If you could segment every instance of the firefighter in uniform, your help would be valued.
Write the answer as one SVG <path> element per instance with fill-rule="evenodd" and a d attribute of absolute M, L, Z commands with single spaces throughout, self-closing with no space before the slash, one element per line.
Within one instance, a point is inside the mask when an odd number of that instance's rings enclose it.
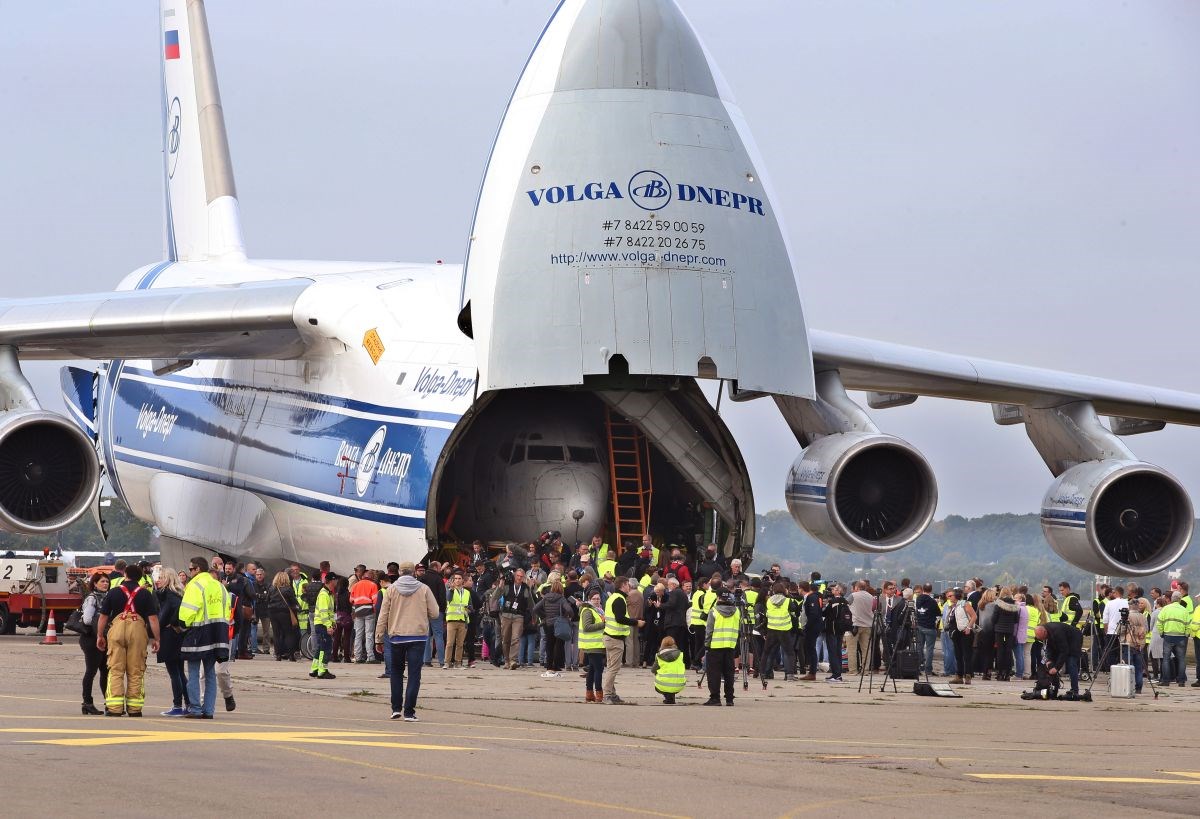
<path fill-rule="evenodd" d="M 703 705 L 716 706 L 721 705 L 720 694 L 723 681 L 726 704 L 730 706 L 734 705 L 734 658 L 738 648 L 741 618 L 740 613 L 730 593 L 722 591 L 708 617 L 706 625 L 706 668 L 710 697 Z"/>
<path fill-rule="evenodd" d="M 326 665 L 326 659 L 332 648 L 331 633 L 335 625 L 334 592 L 339 577 L 331 572 L 326 575 L 316 600 L 312 615 L 312 627 L 316 637 L 316 646 L 309 676 L 321 679 L 336 679 L 335 675 L 329 672 Z"/>
<path fill-rule="evenodd" d="M 122 716 L 141 717 L 145 698 L 144 685 L 148 643 L 156 653 L 159 649 L 158 601 L 152 593 L 140 585 L 142 571 L 137 565 L 126 567 L 124 582 L 109 591 L 102 602 L 96 629 L 98 650 L 107 651 L 108 687 L 106 694 L 106 716 Z M 152 633 L 152 639 L 148 636 L 147 623 Z"/>

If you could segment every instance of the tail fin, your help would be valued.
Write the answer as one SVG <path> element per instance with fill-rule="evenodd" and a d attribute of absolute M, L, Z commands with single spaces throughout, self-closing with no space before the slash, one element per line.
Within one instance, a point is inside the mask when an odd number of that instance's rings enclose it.
<path fill-rule="evenodd" d="M 216 258 L 245 258 L 240 215 L 203 0 L 160 0 L 162 80 L 164 110 L 163 144 L 166 191 L 165 237 L 168 260 L 195 261 Z"/>

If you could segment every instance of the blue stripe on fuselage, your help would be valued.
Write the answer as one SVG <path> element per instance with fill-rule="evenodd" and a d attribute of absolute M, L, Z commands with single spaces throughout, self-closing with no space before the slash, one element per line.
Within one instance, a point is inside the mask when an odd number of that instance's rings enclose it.
<path fill-rule="evenodd" d="M 434 425 L 411 416 L 418 413 L 327 396 L 304 394 L 310 405 L 297 405 L 294 392 L 261 390 L 244 384 L 206 391 L 194 388 L 203 379 L 158 378 L 139 375 L 137 379 L 126 377 L 119 381 L 112 411 L 115 454 L 118 459 L 265 494 L 318 509 L 394 523 L 405 509 L 410 515 L 401 525 L 422 526 L 433 471 L 451 431 L 444 422 Z M 372 418 L 355 417 L 335 401 L 370 407 Z M 381 446 L 374 452 L 367 452 L 368 442 L 384 427 Z M 365 471 L 361 495 L 358 490 L 359 466 Z"/>

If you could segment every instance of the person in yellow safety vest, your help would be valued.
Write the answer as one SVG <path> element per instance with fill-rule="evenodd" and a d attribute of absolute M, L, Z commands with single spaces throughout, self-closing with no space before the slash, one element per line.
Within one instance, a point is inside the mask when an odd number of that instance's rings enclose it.
<path fill-rule="evenodd" d="M 598 583 L 589 587 L 587 599 L 580 611 L 577 644 L 584 657 L 585 671 L 586 702 L 603 702 L 602 685 L 606 650 L 603 636 L 605 620 L 601 589 Z"/>
<path fill-rule="evenodd" d="M 596 564 L 609 559 L 610 545 L 602 541 L 601 535 L 596 535 L 592 537 L 590 549 L 592 562 Z"/>
<path fill-rule="evenodd" d="M 764 599 L 763 611 L 765 615 L 766 637 L 759 673 L 763 688 L 767 688 L 767 679 L 773 679 L 774 659 L 779 648 L 783 648 L 785 682 L 795 681 L 795 647 L 791 635 L 794 621 L 793 614 L 798 607 L 797 602 L 787 596 L 787 585 L 778 580 L 771 588 L 771 595 Z"/>
<path fill-rule="evenodd" d="M 1036 629 L 1042 621 L 1042 608 L 1037 604 L 1036 595 L 1032 594 L 1026 596 L 1027 625 L 1025 645 L 1021 649 L 1028 656 L 1024 667 L 1028 669 L 1028 678 L 1036 678 L 1035 664 L 1040 660 L 1040 646 L 1037 642 Z M 1033 650 L 1037 643 L 1037 652 Z"/>
<path fill-rule="evenodd" d="M 617 561 L 605 558 L 598 563 L 596 569 L 598 578 L 603 580 L 607 577 L 615 577 L 617 572 Z"/>
<path fill-rule="evenodd" d="M 106 716 L 122 716 L 141 717 L 145 699 L 144 682 L 148 636 L 147 623 L 152 631 L 151 647 L 156 653 L 159 649 L 160 634 L 158 618 L 159 604 L 154 594 L 140 585 L 142 571 L 137 565 L 126 566 L 123 583 L 109 590 L 101 604 L 95 632 L 97 649 L 107 653 L 108 685 L 105 694 Z"/>
<path fill-rule="evenodd" d="M 1156 629 L 1163 639 L 1163 664 L 1161 685 L 1169 687 L 1173 677 L 1180 687 L 1186 685 L 1186 643 L 1192 616 L 1180 598 L 1175 600 L 1160 611 L 1157 621 Z"/>
<path fill-rule="evenodd" d="M 647 573 L 642 575 L 638 582 L 639 587 L 643 592 L 652 585 L 653 585 L 657 582 L 651 574 Z"/>
<path fill-rule="evenodd" d="M 605 703 L 620 704 L 624 701 L 618 696 L 615 687 L 616 677 L 621 668 L 626 645 L 626 638 L 633 627 L 640 628 L 645 625 L 645 620 L 629 618 L 626 596 L 629 585 L 629 578 L 622 576 L 614 580 L 614 590 L 605 603 L 605 612 L 604 643 L 606 655 L 606 666 L 602 680 L 602 689 Z"/>
<path fill-rule="evenodd" d="M 205 557 L 193 557 L 189 562 L 188 572 L 191 578 L 185 588 L 179 611 L 179 623 L 187 628 L 181 646 L 181 656 L 188 662 L 188 679 L 187 686 L 189 710 L 186 717 L 196 719 L 212 719 L 218 690 L 216 664 L 228 660 L 230 647 L 228 626 L 231 615 L 231 597 L 221 582 L 211 573 L 208 561 Z"/>
<path fill-rule="evenodd" d="M 314 655 L 310 670 L 309 676 L 320 679 L 334 679 L 337 677 L 327 670 L 326 659 L 332 648 L 332 633 L 335 624 L 334 595 L 338 579 L 334 573 L 330 572 L 326 575 L 316 600 L 312 615 L 312 626 L 316 640 Z"/>
<path fill-rule="evenodd" d="M 654 546 L 650 535 L 647 534 L 642 536 L 642 542 L 641 549 L 644 551 L 649 549 L 650 553 L 650 567 L 656 567 L 660 566 L 660 551 L 658 547 Z"/>
<path fill-rule="evenodd" d="M 738 649 L 741 616 L 730 592 L 722 591 L 707 620 L 705 643 L 707 650 L 705 664 L 710 696 L 704 705 L 719 707 L 722 682 L 727 706 L 734 706 L 734 657 Z"/>
<path fill-rule="evenodd" d="M 1075 627 L 1079 627 L 1082 620 L 1083 611 L 1078 596 L 1072 592 L 1069 583 L 1062 581 L 1059 585 L 1062 602 L 1059 608 L 1058 621 L 1066 623 Z"/>
<path fill-rule="evenodd" d="M 697 582 L 697 589 L 691 594 L 691 602 L 689 624 L 689 629 L 691 637 L 691 657 L 693 670 L 699 670 L 704 652 L 705 629 L 709 612 L 715 604 L 717 599 L 717 594 L 709 589 L 709 578 L 700 578 Z"/>
<path fill-rule="evenodd" d="M 464 575 L 457 571 L 452 577 L 450 589 L 447 594 L 446 625 L 446 667 L 455 668 L 462 664 L 467 625 L 470 615 L 471 594 L 464 586 Z"/>
<path fill-rule="evenodd" d="M 743 575 L 741 586 L 745 601 L 745 610 L 756 630 L 759 626 L 758 616 L 762 582 L 761 578 L 751 579 Z M 763 655 L 763 638 L 757 634 L 753 634 L 748 648 L 748 657 L 753 675 L 758 676 L 761 670 L 756 667 Z M 741 658 L 739 654 L 735 659 L 735 671 L 740 671 L 741 665 Z"/>
<path fill-rule="evenodd" d="M 309 629 L 309 606 L 303 597 L 303 591 L 309 580 L 307 574 L 303 572 L 298 564 L 292 564 L 288 570 L 292 581 L 294 595 L 297 602 L 297 626 L 299 633 L 296 645 L 302 645 L 306 634 Z"/>
<path fill-rule="evenodd" d="M 650 670 L 655 674 L 655 691 L 663 695 L 664 704 L 675 704 L 677 694 L 683 690 L 686 684 L 686 670 L 681 650 L 677 646 L 675 640 L 670 635 L 663 638 Z"/>

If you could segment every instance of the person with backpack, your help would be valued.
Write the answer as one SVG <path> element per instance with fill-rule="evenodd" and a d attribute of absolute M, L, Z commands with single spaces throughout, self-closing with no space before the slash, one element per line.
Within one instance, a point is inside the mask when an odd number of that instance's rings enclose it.
<path fill-rule="evenodd" d="M 957 588 L 948 592 L 947 605 L 951 612 L 946 621 L 954 646 L 957 675 L 948 681 L 952 684 L 961 684 L 970 685 L 973 678 L 972 652 L 977 624 L 977 616 L 971 603 L 963 598 L 963 591 Z"/>
<path fill-rule="evenodd" d="M 159 604 L 153 593 L 141 585 L 142 569 L 135 565 L 126 566 L 124 582 L 107 593 L 101 606 L 96 629 L 96 644 L 98 649 L 107 652 L 108 684 L 106 695 L 106 716 L 141 716 L 145 698 L 144 683 L 147 655 L 147 637 L 151 636 L 150 647 L 155 652 L 159 651 L 160 637 L 158 616 Z"/>
<path fill-rule="evenodd" d="M 82 708 L 82 715 L 100 715 L 105 712 L 95 708 L 92 694 L 95 677 L 99 672 L 101 696 L 105 696 L 107 689 L 108 670 L 106 653 L 97 646 L 95 627 L 98 621 L 103 601 L 109 590 L 110 581 L 107 575 L 101 572 L 94 572 L 85 583 L 86 594 L 81 605 L 82 623 L 86 630 L 80 634 L 79 643 L 85 657 L 85 670 L 82 682 L 83 701 Z"/>

